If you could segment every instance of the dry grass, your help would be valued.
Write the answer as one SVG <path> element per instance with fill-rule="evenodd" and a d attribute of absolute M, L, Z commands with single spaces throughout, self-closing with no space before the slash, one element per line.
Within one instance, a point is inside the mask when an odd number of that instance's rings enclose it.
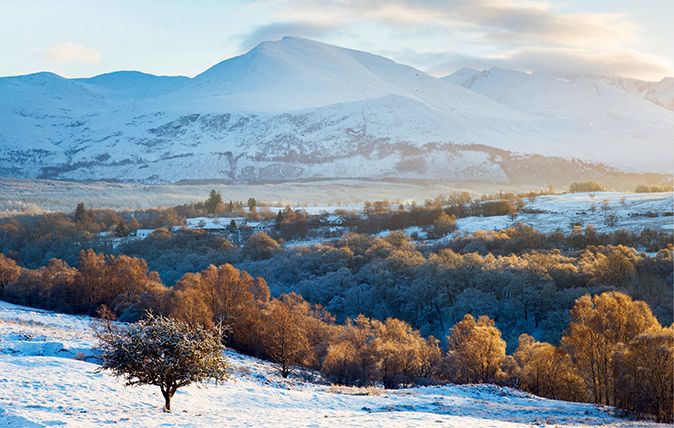
<path fill-rule="evenodd" d="M 355 396 L 376 396 L 381 395 L 383 390 L 381 388 L 371 387 L 353 387 L 333 384 L 328 388 L 328 392 L 336 394 L 350 395 Z"/>

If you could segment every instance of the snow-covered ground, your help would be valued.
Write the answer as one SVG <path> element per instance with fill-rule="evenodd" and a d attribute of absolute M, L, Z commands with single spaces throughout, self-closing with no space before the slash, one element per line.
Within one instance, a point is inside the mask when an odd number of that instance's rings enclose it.
<path fill-rule="evenodd" d="M 509 216 L 469 217 L 456 220 L 458 232 L 470 233 L 480 230 L 498 230 L 506 228 L 518 222 L 529 225 L 542 232 L 550 233 L 558 229 L 568 233 L 576 223 L 584 227 L 591 224 L 600 232 L 621 229 L 626 229 L 637 233 L 646 228 L 653 230 L 668 231 L 674 230 L 674 218 L 671 214 L 674 210 L 674 193 L 640 193 L 596 192 L 594 193 L 577 193 L 540 196 L 527 203 L 522 211 L 513 220 Z M 606 222 L 606 216 L 615 215 L 616 224 L 612 225 Z"/>
<path fill-rule="evenodd" d="M 229 382 L 204 388 L 193 386 L 179 390 L 174 398 L 172 415 L 161 412 L 162 401 L 157 387 L 125 387 L 120 380 L 96 371 L 97 366 L 87 360 L 94 342 L 89 319 L 41 311 L 0 302 L 0 427 L 31 427 L 60 425 L 85 427 L 116 424 L 123 426 L 356 426 L 453 426 L 457 427 L 522 426 L 634 426 L 636 422 L 612 416 L 610 408 L 544 399 L 514 390 L 490 385 L 464 386 L 438 386 L 388 391 L 377 388 L 362 389 L 333 387 L 296 378 L 283 381 L 269 363 L 228 351 L 234 374 Z M 638 426 L 656 426 L 654 424 L 639 422 Z"/>
<path fill-rule="evenodd" d="M 221 193 L 225 201 L 247 201 L 250 197 L 273 204 L 272 210 L 290 205 L 295 209 L 313 210 L 317 213 L 327 210 L 332 211 L 336 209 L 361 210 L 365 201 L 396 200 L 404 201 L 415 200 L 420 203 L 441 194 L 448 194 L 454 191 L 465 191 L 480 194 L 494 191 L 494 184 L 447 181 L 416 181 L 403 182 L 356 180 L 333 180 L 306 182 L 292 182 L 268 184 L 217 184 L 211 183 L 175 185 L 165 184 L 161 185 L 99 182 L 88 183 L 45 180 L 17 180 L 0 178 L 0 216 L 7 216 L 48 211 L 72 212 L 77 202 L 84 201 L 87 207 L 98 208 L 108 208 L 120 210 L 154 208 L 161 206 L 173 206 L 193 202 L 202 202 L 208 197 L 210 190 L 214 189 Z M 504 191 L 527 191 L 532 189 L 499 184 Z"/>

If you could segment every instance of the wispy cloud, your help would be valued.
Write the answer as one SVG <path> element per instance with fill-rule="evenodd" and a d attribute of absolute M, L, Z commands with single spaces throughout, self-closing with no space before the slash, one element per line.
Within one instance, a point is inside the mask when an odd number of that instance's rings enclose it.
<path fill-rule="evenodd" d="M 639 27 L 624 14 L 608 13 L 566 13 L 554 8 L 551 3 L 542 1 L 477 0 L 302 0 L 298 1 L 280 1 L 285 4 L 284 14 L 295 20 L 314 21 L 328 16 L 333 23 L 345 24 L 362 20 L 375 21 L 397 27 L 427 25 L 437 25 L 481 33 L 485 39 L 504 42 L 523 41 L 530 43 L 554 43 L 562 45 L 573 45 L 590 42 L 597 43 L 608 42 L 612 44 L 634 40 Z M 504 39 L 506 35 L 511 39 Z"/>
<path fill-rule="evenodd" d="M 483 66 L 505 66 L 537 71 L 571 74 L 621 74 L 648 78 L 671 73 L 672 64 L 666 59 L 640 52 L 635 48 L 643 34 L 643 29 L 626 14 L 620 13 L 571 12 L 550 1 L 538 0 L 258 0 L 272 4 L 280 10 L 278 15 L 286 21 L 261 26 L 242 39 L 247 43 L 264 40 L 268 34 L 277 38 L 286 34 L 310 37 L 320 37 L 336 30 L 362 40 L 362 26 L 374 25 L 387 27 L 400 39 L 416 40 L 422 31 L 425 39 L 434 41 L 432 48 L 421 45 L 414 49 L 417 54 L 392 42 L 390 47 L 376 49 L 404 62 L 409 62 L 435 74 L 449 72 L 462 65 Z M 418 54 L 425 50 L 437 53 Z M 437 48 L 444 45 L 447 50 L 441 51 Z"/>
<path fill-rule="evenodd" d="M 509 52 L 493 60 L 500 61 L 503 65 L 526 70 L 570 75 L 574 74 L 589 75 L 615 75 L 617 70 L 621 74 L 656 79 L 672 71 L 658 57 L 626 49 L 608 51 L 597 51 L 573 49 L 550 49 L 532 48 Z"/>
<path fill-rule="evenodd" d="M 311 38 L 320 37 L 329 33 L 334 33 L 337 29 L 326 23 L 322 24 L 320 23 L 296 22 L 276 22 L 260 26 L 249 33 L 238 37 L 240 49 L 244 51 L 250 49 L 259 43 L 264 41 L 275 40 L 287 35 L 291 35 Z"/>
<path fill-rule="evenodd" d="M 524 48 L 495 55 L 482 57 L 443 52 L 419 53 L 408 51 L 397 53 L 391 52 L 390 56 L 396 56 L 399 61 L 420 64 L 426 64 L 426 71 L 438 77 L 447 75 L 461 67 L 470 67 L 480 69 L 495 67 L 513 68 L 525 71 L 565 75 L 609 76 L 614 75 L 637 76 L 641 78 L 658 80 L 664 75 L 671 73 L 670 67 L 658 57 L 627 49 L 608 52 L 583 50 L 564 48 Z"/>
<path fill-rule="evenodd" d="M 44 61 L 50 64 L 66 64 L 70 63 L 85 64 L 96 64 L 100 62 L 100 54 L 93 48 L 68 41 L 55 44 L 51 46 L 45 51 L 39 55 Z"/>

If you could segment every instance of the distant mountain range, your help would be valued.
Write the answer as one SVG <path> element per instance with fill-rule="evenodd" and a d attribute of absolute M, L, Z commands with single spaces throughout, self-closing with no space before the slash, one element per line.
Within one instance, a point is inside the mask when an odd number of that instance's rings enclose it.
<path fill-rule="evenodd" d="M 672 118 L 672 78 L 655 83 L 623 78 L 560 77 L 501 69 L 480 70 L 462 69 L 442 80 L 384 57 L 288 36 L 279 41 L 262 43 L 244 55 L 222 61 L 194 78 L 157 76 L 131 71 L 121 71 L 84 79 L 68 79 L 49 73 L 0 78 L 0 176 L 8 177 L 161 182 L 214 179 L 235 182 L 346 178 L 393 178 L 553 183 L 579 177 L 601 177 L 625 171 L 671 173 L 674 152 Z"/>

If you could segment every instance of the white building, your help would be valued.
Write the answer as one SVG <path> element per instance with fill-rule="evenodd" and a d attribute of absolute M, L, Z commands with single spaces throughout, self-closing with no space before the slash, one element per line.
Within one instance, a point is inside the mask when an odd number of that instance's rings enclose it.
<path fill-rule="evenodd" d="M 186 219 L 186 225 L 187 229 L 195 230 L 198 229 L 210 231 L 226 231 L 233 220 L 236 223 L 237 227 L 246 223 L 247 219 L 243 217 L 216 217 L 212 218 L 208 217 L 195 217 Z"/>
<path fill-rule="evenodd" d="M 246 225 L 251 228 L 254 232 L 268 231 L 272 228 L 268 222 L 251 221 L 253 222 L 247 222 Z"/>
<path fill-rule="evenodd" d="M 147 238 L 149 235 L 155 231 L 155 229 L 137 229 L 134 234 L 134 236 L 139 237 L 137 238 L 143 239 Z"/>
<path fill-rule="evenodd" d="M 342 216 L 334 214 L 330 214 L 327 218 L 327 223 L 330 225 L 340 225 L 344 224 L 344 219 Z"/>

